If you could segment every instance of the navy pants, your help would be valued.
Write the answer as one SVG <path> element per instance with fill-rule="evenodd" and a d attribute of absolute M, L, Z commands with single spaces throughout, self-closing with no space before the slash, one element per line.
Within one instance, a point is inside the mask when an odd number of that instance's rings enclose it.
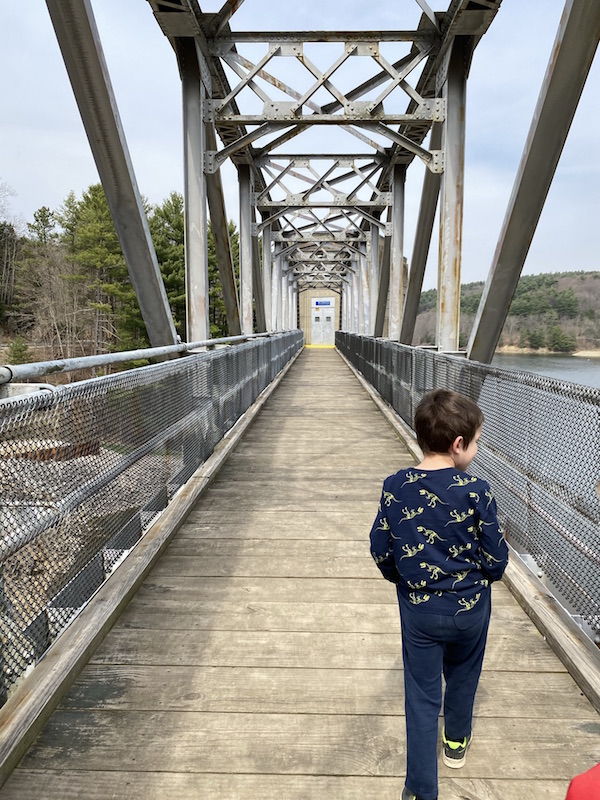
<path fill-rule="evenodd" d="M 444 698 L 444 724 L 447 737 L 457 741 L 471 734 L 473 706 L 483 660 L 491 609 L 489 591 L 487 601 L 475 617 L 468 613 L 451 616 L 437 615 L 414 610 L 403 601 L 400 605 L 404 669 L 407 752 L 406 787 L 425 800 L 435 800 L 437 796 L 437 756 L 438 718 L 442 703 L 442 673 L 446 682 Z"/>

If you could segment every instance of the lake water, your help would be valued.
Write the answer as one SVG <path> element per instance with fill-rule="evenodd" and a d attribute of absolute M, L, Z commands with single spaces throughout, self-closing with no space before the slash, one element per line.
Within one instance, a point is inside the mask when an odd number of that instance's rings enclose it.
<path fill-rule="evenodd" d="M 548 376 L 571 382 L 600 388 L 600 358 L 591 358 L 562 354 L 541 355 L 535 354 L 495 354 L 491 365 L 501 368 L 520 370 Z"/>

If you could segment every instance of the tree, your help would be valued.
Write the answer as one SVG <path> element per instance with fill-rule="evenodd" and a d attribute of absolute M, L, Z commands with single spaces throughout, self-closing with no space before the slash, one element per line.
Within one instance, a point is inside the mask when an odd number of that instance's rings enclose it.
<path fill-rule="evenodd" d="M 28 345 L 25 339 L 21 335 L 17 335 L 11 342 L 7 350 L 7 362 L 14 365 L 27 363 L 32 360 Z"/>
<path fill-rule="evenodd" d="M 154 207 L 148 221 L 159 265 L 176 328 L 182 339 L 186 340 L 186 297 L 185 293 L 184 204 L 183 196 L 176 192 L 172 192 L 162 204 Z"/>
<path fill-rule="evenodd" d="M 52 241 L 56 239 L 57 235 L 55 232 L 56 223 L 56 219 L 54 214 L 46 205 L 34 212 L 34 223 L 27 223 L 27 227 L 34 239 L 42 245 L 47 245 Z"/>
<path fill-rule="evenodd" d="M 77 223 L 75 243 L 76 261 L 95 277 L 91 285 L 95 295 L 89 304 L 96 312 L 93 334 L 93 351 L 97 353 L 109 350 L 125 350 L 148 346 L 147 335 L 133 286 L 130 279 L 103 189 L 101 184 L 94 184 L 85 191 L 77 209 Z"/>
<path fill-rule="evenodd" d="M 559 317 L 566 317 L 573 318 L 577 316 L 578 310 L 578 301 L 573 289 L 569 287 L 568 289 L 554 293 L 550 300 L 552 306 L 557 313 Z"/>
<path fill-rule="evenodd" d="M 3 308 L 11 306 L 14 300 L 15 281 L 16 263 L 19 257 L 20 245 L 20 241 L 14 226 L 9 221 L 0 221 L 0 303 Z"/>
<path fill-rule="evenodd" d="M 565 333 L 559 325 L 555 325 L 550 327 L 549 328 L 547 334 L 547 343 L 550 350 L 557 352 L 573 352 L 576 348 L 575 338 Z"/>
<path fill-rule="evenodd" d="M 70 294 L 64 280 L 65 262 L 65 253 L 58 240 L 55 217 L 48 207 L 43 207 L 34 212 L 34 222 L 27 225 L 31 235 L 24 243 L 17 269 L 14 314 L 18 316 L 20 330 L 30 330 L 34 339 L 49 346 L 53 356 L 68 357 L 73 354 L 69 345 L 71 339 L 68 322 L 70 307 Z"/>
<path fill-rule="evenodd" d="M 0 221 L 7 221 L 9 217 L 9 207 L 8 198 L 15 196 L 16 193 L 13 188 L 3 181 L 0 181 Z"/>
<path fill-rule="evenodd" d="M 211 337 L 223 337 L 229 335 L 228 325 L 218 265 L 212 227 L 209 223 L 208 236 L 208 266 L 209 288 L 209 308 L 210 330 Z M 239 235 L 233 221 L 229 221 L 228 230 L 236 281 L 239 281 Z"/>

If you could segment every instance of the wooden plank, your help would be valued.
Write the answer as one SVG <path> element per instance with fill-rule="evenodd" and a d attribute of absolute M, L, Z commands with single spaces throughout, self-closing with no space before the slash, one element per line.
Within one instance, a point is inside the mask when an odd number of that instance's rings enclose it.
<path fill-rule="evenodd" d="M 264 602 L 295 603 L 300 596 L 318 603 L 338 602 L 346 598 L 360 598 L 360 603 L 389 603 L 396 607 L 397 601 L 392 585 L 383 580 L 319 578 L 315 579 L 283 578 L 268 578 L 251 576 L 218 578 L 204 577 L 200 580 L 195 577 L 165 576 L 156 579 L 153 572 L 138 591 L 140 595 L 153 594 L 159 597 L 167 597 L 169 592 L 188 591 L 195 594 L 197 598 L 216 602 L 233 599 L 248 602 Z"/>
<path fill-rule="evenodd" d="M 43 782 L 45 800 L 105 800 L 109 797 L 113 800 L 164 800 L 170 798 L 189 800 L 220 798 L 254 798 L 260 800 L 304 800 L 329 797 L 347 800 L 398 800 L 404 784 L 403 778 L 319 776 L 291 775 L 208 774 L 168 772 L 101 772 L 78 771 L 60 772 L 19 770 L 8 783 L 11 800 L 31 800 L 31 787 Z M 497 779 L 499 780 L 459 778 L 442 778 L 440 782 L 440 797 L 446 800 L 463 800 L 474 798 L 481 800 L 564 800 L 568 786 L 568 781 Z"/>
<path fill-rule="evenodd" d="M 338 557 L 342 549 L 345 557 L 362 559 L 375 568 L 370 577 L 378 577 L 379 573 L 370 554 L 369 543 L 367 537 L 361 539 L 319 540 L 306 541 L 296 538 L 276 539 L 265 541 L 259 538 L 248 538 L 241 540 L 223 538 L 217 539 L 194 539 L 177 537 L 170 545 L 169 556 L 187 556 L 199 558 L 237 558 L 260 557 L 283 558 L 303 560 L 307 558 L 327 560 Z"/>
<path fill-rule="evenodd" d="M 227 558 L 171 554 L 156 567 L 155 576 L 174 575 L 202 577 L 209 576 L 312 577 L 322 577 L 373 578 L 374 565 L 372 559 L 366 557 L 356 558 L 340 556 L 327 558 L 311 558 L 299 559 L 286 557 L 276 558 L 231 557 Z"/>
<path fill-rule="evenodd" d="M 261 668 L 231 667 L 225 670 L 215 667 L 179 666 L 107 665 L 91 664 L 63 699 L 62 707 L 68 709 L 103 709 L 160 710 L 226 713 L 354 714 L 404 716 L 403 671 L 347 669 L 343 670 L 278 668 L 267 672 Z M 552 719 L 598 720 L 596 713 L 567 673 L 545 673 L 542 682 L 537 674 L 522 672 L 516 682 L 514 672 L 493 671 L 485 669 L 481 678 L 475 709 L 476 717 L 501 717 L 520 718 L 526 712 L 528 718 L 544 720 L 552 708 Z"/>
<path fill-rule="evenodd" d="M 181 530 L 189 534 L 189 528 L 193 526 L 201 530 L 208 526 L 213 527 L 218 530 L 234 526 L 241 538 L 248 536 L 253 538 L 256 530 L 264 532 L 266 538 L 280 538 L 289 534 L 293 536 L 302 534 L 306 539 L 321 538 L 318 534 L 321 530 L 328 537 L 345 539 L 347 532 L 358 532 L 361 539 L 366 541 L 377 510 L 371 506 L 355 510 L 350 517 L 346 511 L 334 508 L 329 508 L 322 511 L 301 509 L 286 517 L 284 528 L 281 523 L 281 516 L 278 510 L 264 509 L 258 514 L 250 515 L 247 509 L 238 506 L 228 508 L 227 514 L 223 514 L 223 508 L 218 506 L 197 505 L 186 520 L 188 524 L 183 526 Z"/>
<path fill-rule="evenodd" d="M 229 516 L 225 518 L 212 514 L 205 515 L 197 514 L 182 525 L 177 540 L 192 539 L 211 539 L 244 541 L 248 538 L 260 537 L 263 542 L 280 540 L 283 534 L 288 541 L 299 539 L 307 543 L 320 540 L 331 541 L 357 542 L 365 545 L 367 540 L 365 530 L 369 531 L 372 521 L 370 514 L 365 514 L 362 521 L 355 518 L 348 520 L 346 515 L 333 512 L 318 514 L 295 514 L 286 522 L 284 531 L 280 523 L 280 515 L 276 512 L 270 512 L 255 518 L 246 515 L 243 526 Z"/>
<path fill-rule="evenodd" d="M 220 473 L 218 482 L 239 481 L 256 481 L 259 474 L 262 480 L 296 481 L 301 482 L 322 480 L 323 478 L 344 479 L 353 481 L 358 479 L 369 485 L 384 479 L 389 475 L 399 470 L 399 459 L 391 456 L 385 460 L 380 458 L 375 462 L 367 463 L 358 477 L 356 466 L 348 463 L 348 453 L 339 456 L 337 460 L 321 449 L 310 458 L 310 464 L 289 465 L 289 457 L 279 459 L 277 464 L 273 459 L 266 459 L 263 454 L 254 453 L 238 454 Z"/>
<path fill-rule="evenodd" d="M 249 601 L 242 597 L 232 597 L 226 600 L 199 599 L 194 588 L 187 591 L 151 593 L 138 593 L 121 616 L 120 622 L 125 627 L 183 630 L 280 631 L 305 631 L 347 633 L 399 633 L 400 624 L 397 603 L 376 605 L 360 603 L 360 597 L 353 603 L 334 603 L 298 602 L 286 603 Z M 502 606 L 494 610 L 491 636 L 499 635 L 508 624 L 513 635 L 522 629 L 528 630 L 529 625 L 518 608 L 513 606 Z"/>
<path fill-rule="evenodd" d="M 351 481 L 342 476 L 338 483 L 334 474 L 327 483 L 319 482 L 314 478 L 285 482 L 246 479 L 238 481 L 216 482 L 201 503 L 203 505 L 213 502 L 220 502 L 222 498 L 234 498 L 245 507 L 258 507 L 276 508 L 280 507 L 305 509 L 312 506 L 317 507 L 326 503 L 340 506 L 351 517 L 353 508 L 365 503 L 369 503 L 374 518 L 378 508 L 382 484 L 379 479 Z"/>
<path fill-rule="evenodd" d="M 405 744 L 403 725 L 398 718 L 380 715 L 260 714 L 235 713 L 221 714 L 187 712 L 67 710 L 56 711 L 41 733 L 35 747 L 23 758 L 24 769 L 114 770 L 245 773 L 400 777 L 404 770 Z M 487 777 L 502 778 L 507 772 L 506 742 L 510 742 L 510 776 L 522 780 L 567 780 L 573 772 L 585 769 L 590 755 L 600 761 L 599 723 L 582 723 L 578 720 L 477 718 L 474 722 L 473 742 L 463 773 L 464 777 L 479 777 L 484 769 Z M 452 772 L 441 764 L 440 773 L 444 775 Z"/>
<path fill-rule="evenodd" d="M 109 634 L 92 658 L 92 663 L 106 663 L 161 665 L 242 666 L 272 668 L 280 667 L 350 669 L 401 669 L 401 651 L 399 634 L 368 634 L 324 632 L 252 631 L 214 631 L 195 630 L 193 637 L 188 630 L 166 630 L 117 627 Z M 528 625 L 513 635 L 508 628 L 489 641 L 484 664 L 486 669 L 499 669 L 508 664 L 515 671 L 534 669 L 539 673 L 564 669 L 541 635 Z"/>
<path fill-rule="evenodd" d="M 163 576 L 159 579 L 152 573 L 138 590 L 137 598 L 155 597 L 157 602 L 168 602 L 170 597 L 178 595 L 184 599 L 219 603 L 226 601 L 249 603 L 297 603 L 300 596 L 306 602 L 325 604 L 344 602 L 367 604 L 388 604 L 397 612 L 397 600 L 395 590 L 392 584 L 376 576 L 372 579 L 301 578 L 227 577 L 216 578 L 206 577 L 199 580 L 193 577 Z M 518 605 L 508 590 L 501 584 L 493 584 L 493 616 L 501 608 L 508 607 L 514 610 Z"/>
<path fill-rule="evenodd" d="M 188 596 L 184 599 L 177 597 L 172 598 L 156 597 L 135 599 L 121 617 L 121 624 L 128 628 L 152 628 L 156 630 L 187 630 L 278 631 L 356 633 L 387 633 L 400 630 L 398 608 L 393 605 L 385 605 L 294 603 L 249 603 L 242 598 L 221 602 L 197 600 Z"/>

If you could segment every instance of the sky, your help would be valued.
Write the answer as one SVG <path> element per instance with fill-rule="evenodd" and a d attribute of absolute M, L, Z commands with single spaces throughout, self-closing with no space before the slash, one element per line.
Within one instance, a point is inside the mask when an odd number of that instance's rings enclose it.
<path fill-rule="evenodd" d="M 564 0 L 503 0 L 499 13 L 476 50 L 468 80 L 462 282 L 486 280 L 563 8 Z M 99 179 L 44 0 L 29 0 L 25 3 L 0 3 L 0 69 L 4 78 L 0 92 L 0 198 L 5 216 L 24 230 L 40 206 L 58 210 L 71 190 L 78 198 L 87 187 Z M 91 0 L 140 192 L 153 204 L 159 204 L 174 190 L 183 191 L 183 173 L 180 83 L 174 53 L 155 20 L 147 0 Z M 596 231 L 600 217 L 600 160 L 596 143 L 600 122 L 600 59 L 597 55 L 591 70 L 525 265 L 525 274 L 571 270 L 600 270 Z M 416 0 L 377 1 L 351 0 L 305 0 L 300 4 L 272 4 L 271 0 L 246 0 L 231 21 L 236 30 L 336 29 L 343 11 L 343 27 L 356 30 L 415 29 L 421 12 Z M 405 253 L 410 261 L 424 168 L 416 158 L 407 174 Z M 229 163 L 222 168 L 228 217 L 238 222 L 236 171 Z M 436 286 L 437 243 L 433 240 L 424 289 Z M 219 10 L 219 0 L 204 1 L 200 7 L 206 12 Z M 428 0 L 433 10 L 445 10 L 447 0 Z"/>

